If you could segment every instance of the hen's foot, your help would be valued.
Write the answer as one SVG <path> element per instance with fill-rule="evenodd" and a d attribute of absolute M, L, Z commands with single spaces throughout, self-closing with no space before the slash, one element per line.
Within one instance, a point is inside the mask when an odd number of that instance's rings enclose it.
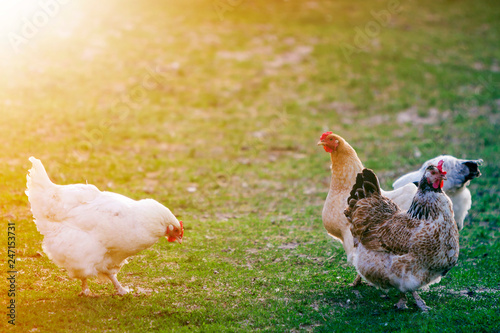
<path fill-rule="evenodd" d="M 415 290 L 412 294 L 415 299 L 417 306 L 424 312 L 426 312 L 430 310 L 431 308 L 427 306 L 423 299 L 418 295 L 416 291 Z"/>
<path fill-rule="evenodd" d="M 77 295 L 80 296 L 92 296 L 92 294 L 89 289 L 85 289 L 87 290 L 83 290 Z"/>
<path fill-rule="evenodd" d="M 407 304 L 407 299 L 405 294 L 403 293 L 401 293 L 401 296 L 399 301 L 395 305 L 395 307 L 399 310 L 403 310 L 408 309 Z"/>
<path fill-rule="evenodd" d="M 87 279 L 82 279 L 82 291 L 77 295 L 80 296 L 92 296 L 92 295 L 89 288 L 87 283 Z"/>
<path fill-rule="evenodd" d="M 125 295 L 129 293 L 130 289 L 126 287 L 121 287 L 119 290 L 118 288 L 116 294 L 122 296 L 120 295 Z"/>
<path fill-rule="evenodd" d="M 355 287 L 362 284 L 362 280 L 360 275 L 358 274 L 355 279 L 351 284 L 348 284 L 352 287 Z"/>
<path fill-rule="evenodd" d="M 116 290 L 116 294 L 119 295 L 124 295 L 128 293 L 129 291 L 129 289 L 125 287 L 122 287 L 118 280 L 117 281 L 116 275 L 112 274 L 107 274 L 108 278 L 110 279 L 114 286 Z"/>

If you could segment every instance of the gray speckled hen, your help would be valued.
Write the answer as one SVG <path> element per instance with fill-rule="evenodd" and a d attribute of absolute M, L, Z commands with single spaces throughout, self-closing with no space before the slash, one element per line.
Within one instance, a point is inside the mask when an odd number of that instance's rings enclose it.
<path fill-rule="evenodd" d="M 406 293 L 411 292 L 420 308 L 426 312 L 429 308 L 416 292 L 419 288 L 438 282 L 457 263 L 459 250 L 458 234 L 450 199 L 441 190 L 446 173 L 442 168 L 442 161 L 436 166 L 430 165 L 425 171 L 411 205 L 407 211 L 403 211 L 390 199 L 382 195 L 377 177 L 371 170 L 365 169 L 358 175 L 348 200 L 349 206 L 344 212 L 351 225 L 351 230 L 354 240 L 353 263 L 358 273 L 370 284 L 385 290 L 395 288 L 401 292 L 401 300 L 395 305 L 400 309 L 406 308 Z"/>
<path fill-rule="evenodd" d="M 471 194 L 467 186 L 471 180 L 480 176 L 481 174 L 478 167 L 483 161 L 482 159 L 476 160 L 470 160 L 458 159 L 450 155 L 441 155 L 425 162 L 420 169 L 402 176 L 393 183 L 393 188 L 397 189 L 409 183 L 414 183 L 417 185 L 429 165 L 437 165 L 439 161 L 444 160 L 443 169 L 447 170 L 447 178 L 444 182 L 442 190 L 449 196 L 452 202 L 456 221 L 459 231 L 463 228 L 464 220 L 472 204 Z"/>

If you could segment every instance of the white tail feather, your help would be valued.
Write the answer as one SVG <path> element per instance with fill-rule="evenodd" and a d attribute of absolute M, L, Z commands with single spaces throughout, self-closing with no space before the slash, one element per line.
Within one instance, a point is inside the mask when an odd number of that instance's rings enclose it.
<path fill-rule="evenodd" d="M 33 165 L 27 176 L 27 187 L 26 194 L 31 205 L 31 210 L 34 216 L 36 222 L 40 218 L 51 215 L 52 203 L 47 198 L 51 196 L 52 192 L 56 189 L 56 185 L 51 182 L 41 161 L 33 157 L 29 158 Z M 37 223 L 38 230 L 45 235 L 45 229 Z"/>
<path fill-rule="evenodd" d="M 29 174 L 27 176 L 27 189 L 26 193 L 29 197 L 31 191 L 34 187 L 38 187 L 42 189 L 53 186 L 54 185 L 49 178 L 43 165 L 40 160 L 37 159 L 32 156 L 28 159 L 32 162 L 33 167 L 29 170 Z"/>

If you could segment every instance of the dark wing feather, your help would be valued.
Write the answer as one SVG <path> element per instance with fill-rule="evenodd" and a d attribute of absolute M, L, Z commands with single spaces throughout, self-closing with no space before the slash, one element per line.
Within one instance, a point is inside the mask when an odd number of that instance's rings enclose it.
<path fill-rule="evenodd" d="M 373 171 L 365 168 L 362 172 L 363 178 L 363 186 L 365 193 L 366 196 L 369 196 L 371 194 L 376 193 L 380 194 L 381 192 L 379 182 L 377 177 Z"/>

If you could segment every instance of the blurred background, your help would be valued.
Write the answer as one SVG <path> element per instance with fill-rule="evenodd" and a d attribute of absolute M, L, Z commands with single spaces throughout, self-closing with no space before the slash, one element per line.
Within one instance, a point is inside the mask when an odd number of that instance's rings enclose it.
<path fill-rule="evenodd" d="M 169 180 L 166 193 L 180 195 L 167 199 L 187 203 L 180 197 L 189 186 L 189 197 L 196 197 L 195 189 L 228 191 L 226 199 L 231 201 L 255 181 L 275 179 L 277 174 L 284 179 L 297 179 L 298 175 L 314 177 L 327 161 L 314 144 L 323 130 L 332 130 L 344 136 L 357 150 L 365 164 L 393 178 L 430 157 L 443 153 L 470 158 L 482 158 L 491 163 L 498 163 L 499 76 L 498 21 L 499 6 L 494 1 L 482 1 L 480 5 L 462 1 L 417 2 L 409 1 L 263 1 L 255 0 L 119 1 L 25 0 L 4 2 L 0 10 L 0 114 L 2 121 L 0 125 L 4 146 L 0 154 L 3 197 L 22 194 L 28 157 L 33 154 L 49 165 L 54 178 L 63 182 L 91 179 L 102 186 L 119 187 L 125 192 L 152 191 Z M 190 204 L 208 209 L 207 192 Z M 118 179 L 109 180 L 107 174 L 115 169 L 123 170 L 115 175 Z M 226 188 L 231 179 L 235 180 L 233 193 Z M 217 178 L 226 189 L 214 188 Z"/>
<path fill-rule="evenodd" d="M 471 184 L 473 203 L 463 235 L 477 244 L 488 244 L 498 237 L 500 147 L 499 143 L 500 119 L 500 6 L 497 1 L 325 0 L 149 0 L 141 1 L 25 0 L 0 3 L 0 206 L 3 219 L 18 221 L 20 257 L 34 255 L 41 249 L 41 237 L 36 231 L 24 192 L 29 155 L 41 159 L 53 181 L 62 184 L 90 182 L 102 190 L 118 192 L 134 198 L 153 197 L 167 206 L 189 226 L 193 240 L 201 228 L 224 228 L 222 223 L 238 219 L 229 238 L 244 246 L 237 231 L 258 221 L 308 226 L 303 237 L 326 239 L 321 223 L 321 211 L 329 184 L 329 157 L 316 144 L 322 132 L 330 130 L 342 135 L 356 150 L 366 167 L 374 168 L 386 189 L 401 174 L 417 168 L 423 161 L 443 153 L 461 158 L 484 159 L 483 176 Z"/>

